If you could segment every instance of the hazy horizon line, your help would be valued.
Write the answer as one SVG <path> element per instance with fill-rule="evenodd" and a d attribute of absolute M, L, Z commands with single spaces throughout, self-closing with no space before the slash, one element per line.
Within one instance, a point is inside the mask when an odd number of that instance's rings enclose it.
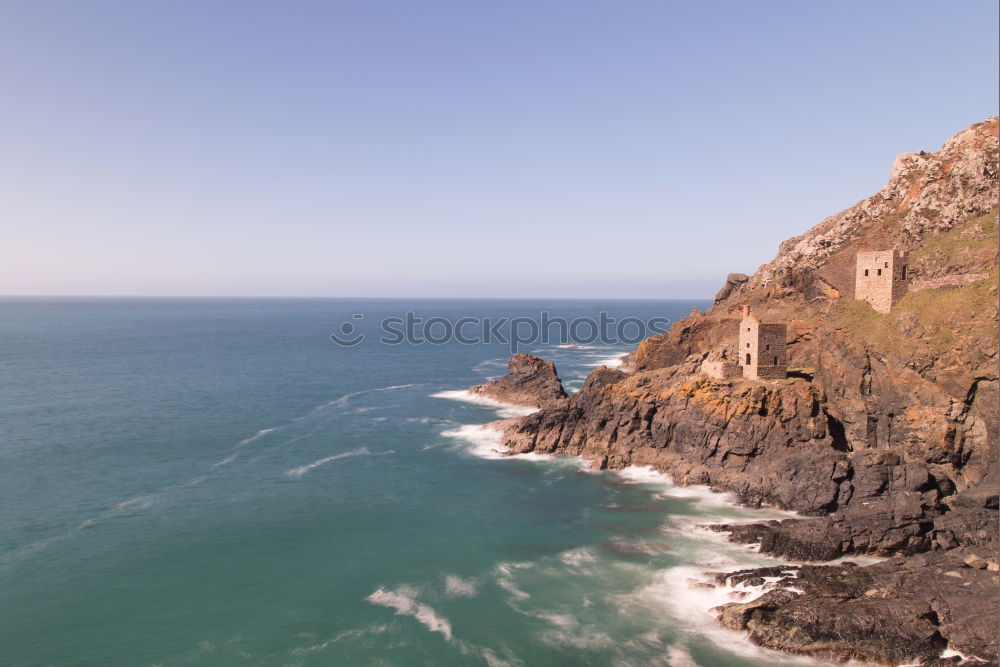
<path fill-rule="evenodd" d="M 486 297 L 464 296 L 314 296 L 292 295 L 195 295 L 173 294 L 144 295 L 140 294 L 0 294 L 0 299 L 189 299 L 263 299 L 286 300 L 445 300 L 460 301 L 464 300 L 489 301 L 507 300 L 534 301 L 714 301 L 714 296 L 667 297 L 600 297 L 492 296 Z"/>

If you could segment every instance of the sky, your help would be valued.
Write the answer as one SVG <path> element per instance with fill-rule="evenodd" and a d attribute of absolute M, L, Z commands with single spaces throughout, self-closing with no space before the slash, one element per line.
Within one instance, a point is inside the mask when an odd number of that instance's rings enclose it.
<path fill-rule="evenodd" d="M 729 272 L 752 272 L 775 256 L 779 243 L 881 189 L 896 153 L 938 149 L 949 136 L 998 112 L 998 12 L 996 0 L 898 0 L 861 1 L 475 0 L 270 0 L 0 0 L 0 294 L 401 297 L 696 298 L 713 296 Z"/>

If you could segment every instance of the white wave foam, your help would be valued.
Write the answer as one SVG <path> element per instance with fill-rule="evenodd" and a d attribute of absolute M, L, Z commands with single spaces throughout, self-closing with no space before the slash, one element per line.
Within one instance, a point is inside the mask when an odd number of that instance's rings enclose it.
<path fill-rule="evenodd" d="M 978 656 L 970 656 L 951 648 L 947 648 L 940 654 L 940 658 L 945 659 L 956 657 L 964 662 L 974 658 L 985 663 L 987 661 Z"/>
<path fill-rule="evenodd" d="M 490 424 L 466 424 L 453 429 L 442 431 L 441 435 L 466 441 L 473 446 L 466 448 L 468 453 L 481 458 L 498 460 L 499 459 L 515 459 L 535 461 L 552 461 L 557 459 L 556 455 L 531 453 L 509 454 L 508 449 L 502 444 L 502 433 Z"/>
<path fill-rule="evenodd" d="M 365 599 L 373 604 L 390 608 L 395 610 L 397 615 L 404 615 L 413 617 L 430 631 L 440 633 L 450 642 L 453 638 L 451 624 L 447 619 L 440 615 L 432 607 L 417 602 L 418 590 L 409 586 L 401 586 L 393 590 L 387 590 L 380 587 Z"/>
<path fill-rule="evenodd" d="M 595 364 L 596 366 L 603 365 L 610 369 L 611 368 L 619 368 L 624 362 L 626 354 L 622 354 L 611 357 L 600 359 Z"/>
<path fill-rule="evenodd" d="M 684 635 L 698 635 L 708 639 L 718 646 L 734 653 L 773 664 L 816 664 L 813 659 L 784 654 L 755 645 L 743 634 L 733 632 L 718 624 L 711 609 L 728 603 L 749 601 L 761 593 L 765 587 L 732 586 L 728 584 L 716 585 L 704 574 L 705 565 L 697 567 L 691 566 L 678 566 L 657 572 L 650 584 L 620 598 L 620 607 L 623 613 L 647 613 L 651 610 L 660 610 L 675 621 Z"/>
<path fill-rule="evenodd" d="M 693 485 L 683 486 L 676 484 L 664 473 L 657 471 L 649 466 L 631 466 L 614 472 L 626 483 L 656 485 L 662 490 L 656 496 L 663 499 L 676 498 L 694 501 L 700 511 L 697 517 L 688 517 L 681 515 L 675 515 L 671 518 L 677 522 L 691 521 L 690 527 L 715 523 L 727 523 L 734 524 L 754 522 L 772 519 L 783 519 L 797 517 L 796 513 L 769 507 L 749 509 L 742 504 L 734 493 L 716 491 L 705 485 Z"/>
<path fill-rule="evenodd" d="M 465 390 L 446 390 L 429 395 L 435 398 L 440 398 L 485 406 L 494 409 L 499 416 L 506 418 L 523 416 L 537 412 L 537 408 L 522 406 L 506 403 Z"/>
<path fill-rule="evenodd" d="M 683 647 L 676 645 L 669 647 L 667 655 L 667 664 L 671 667 L 699 667 L 698 664 L 687 650 Z"/>
<path fill-rule="evenodd" d="M 497 585 L 508 592 L 517 600 L 525 600 L 531 597 L 530 594 L 517 587 L 513 580 L 513 575 L 516 570 L 531 568 L 536 564 L 529 562 L 512 563 L 508 562 L 502 562 L 497 564 L 495 570 L 497 574 L 496 579 Z"/>
<path fill-rule="evenodd" d="M 478 591 L 478 582 L 474 579 L 465 579 L 456 575 L 446 575 L 445 580 L 445 594 L 449 597 L 474 597 Z"/>
<path fill-rule="evenodd" d="M 286 475 L 293 477 L 301 477 L 312 470 L 332 461 L 354 456 L 366 455 L 371 454 L 367 448 L 360 448 L 358 449 L 323 458 L 309 464 L 292 469 L 286 472 Z"/>
<path fill-rule="evenodd" d="M 674 485 L 667 475 L 654 469 L 650 466 L 630 466 L 625 468 L 614 471 L 617 476 L 627 483 L 641 484 L 656 484 L 666 488 Z"/>
<path fill-rule="evenodd" d="M 523 665 L 523 663 L 514 656 L 512 656 L 512 661 L 505 660 L 500 658 L 489 648 L 483 648 L 480 653 L 481 657 L 486 661 L 488 667 L 512 667 L 515 665 Z"/>
<path fill-rule="evenodd" d="M 489 459 L 498 459 L 505 458 L 506 449 L 502 443 L 501 433 L 490 425 L 480 425 L 468 424 L 452 429 L 442 431 L 443 436 L 465 440 L 473 445 L 467 450 L 476 456 Z"/>
<path fill-rule="evenodd" d="M 589 549 L 583 548 L 569 550 L 562 553 L 559 557 L 562 562 L 568 566 L 579 567 L 585 564 L 597 562 L 597 558 Z"/>

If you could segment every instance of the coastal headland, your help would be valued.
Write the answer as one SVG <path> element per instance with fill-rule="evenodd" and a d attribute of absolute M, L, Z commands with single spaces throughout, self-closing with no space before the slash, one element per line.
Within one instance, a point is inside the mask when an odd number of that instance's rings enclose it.
<path fill-rule="evenodd" d="M 535 413 L 494 423 L 508 452 L 582 456 L 600 470 L 649 465 L 681 484 L 702 484 L 733 493 L 750 506 L 768 505 L 798 513 L 798 518 L 716 528 L 736 542 L 759 545 L 760 552 L 808 564 L 774 573 L 764 569 L 716 575 L 721 583 L 734 577 L 766 583 L 763 595 L 717 608 L 719 621 L 763 646 L 818 658 L 894 664 L 996 664 L 998 577 L 998 364 L 997 117 L 958 132 L 937 153 L 903 153 L 893 163 L 888 184 L 879 192 L 782 244 L 776 257 L 752 275 L 730 274 L 707 312 L 694 312 L 665 333 L 643 341 L 620 369 L 596 368 L 577 393 L 565 394 L 552 364 L 526 354 L 512 358 L 508 376 L 473 389 L 488 398 L 541 408 Z M 780 378 L 758 379 L 739 373 L 745 350 L 736 350 L 745 307 L 786 329 Z M 859 257 L 885 249 L 906 266 L 883 269 L 906 284 L 880 302 L 862 299 Z M 875 565 L 816 564 L 856 556 L 886 558 Z"/>

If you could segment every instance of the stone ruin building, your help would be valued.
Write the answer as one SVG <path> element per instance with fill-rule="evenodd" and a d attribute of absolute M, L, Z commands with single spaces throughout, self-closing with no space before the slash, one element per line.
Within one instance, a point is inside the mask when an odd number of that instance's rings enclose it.
<path fill-rule="evenodd" d="M 857 253 L 855 299 L 868 301 L 876 312 L 887 313 L 902 298 L 906 291 L 908 277 L 907 272 L 907 254 L 894 249 L 888 250 L 863 251 Z"/>
<path fill-rule="evenodd" d="M 750 313 L 750 306 L 743 305 L 743 317 L 739 324 L 738 345 L 719 345 L 707 355 L 700 367 L 701 372 L 713 378 L 725 380 L 742 376 L 748 379 L 760 380 L 783 379 L 787 374 L 787 327 L 786 323 L 761 322 Z"/>
<path fill-rule="evenodd" d="M 787 373 L 787 327 L 786 323 L 762 322 L 751 314 L 749 305 L 743 305 L 743 317 L 739 325 L 738 357 L 744 378 L 768 380 L 785 378 Z"/>

